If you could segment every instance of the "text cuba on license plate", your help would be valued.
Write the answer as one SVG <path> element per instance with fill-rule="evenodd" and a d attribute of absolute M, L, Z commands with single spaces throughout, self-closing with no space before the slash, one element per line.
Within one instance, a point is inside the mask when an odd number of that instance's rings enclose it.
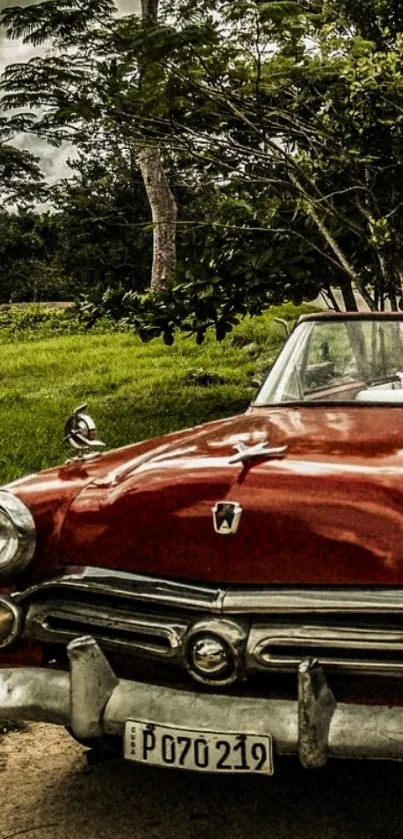
<path fill-rule="evenodd" d="M 156 724 L 150 722 L 130 720 L 125 725 L 124 754 L 126 759 L 151 765 L 219 773 L 232 772 L 264 773 L 269 775 L 273 774 L 272 737 L 250 734 L 191 730 Z"/>

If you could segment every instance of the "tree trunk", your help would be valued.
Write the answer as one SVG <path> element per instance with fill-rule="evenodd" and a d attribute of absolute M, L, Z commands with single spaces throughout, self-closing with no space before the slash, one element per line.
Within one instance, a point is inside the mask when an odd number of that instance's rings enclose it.
<path fill-rule="evenodd" d="M 352 266 L 323 220 L 317 212 L 312 204 L 308 204 L 308 211 L 326 241 L 339 261 L 341 266 L 350 280 L 355 286 L 360 293 L 370 310 L 374 311 L 376 308 L 373 300 L 367 291 L 361 279 Z"/>
<path fill-rule="evenodd" d="M 396 291 L 394 289 L 389 291 L 389 297 L 391 308 L 391 310 L 396 312 L 399 311 L 399 307 L 398 302 Z"/>
<path fill-rule="evenodd" d="M 340 284 L 340 289 L 343 299 L 344 304 L 347 311 L 357 311 L 358 307 L 354 293 L 351 281 L 347 279 L 343 278 L 343 280 Z"/>
<path fill-rule="evenodd" d="M 141 9 L 142 19 L 144 20 L 148 18 L 155 21 L 157 18 L 158 12 L 159 0 L 141 0 Z"/>
<path fill-rule="evenodd" d="M 176 230 L 177 208 L 175 200 L 170 189 L 161 158 L 161 153 L 159 147 L 147 147 L 139 153 L 139 163 L 151 210 L 153 226 L 153 259 L 151 283 L 151 289 L 157 292 L 168 291 L 172 286 L 175 277 L 176 263 Z"/>
<path fill-rule="evenodd" d="M 330 285 L 327 285 L 325 289 L 321 292 L 324 299 L 329 308 L 332 307 L 334 311 L 339 312 L 341 311 L 340 306 L 339 306 L 332 289 Z"/>
<path fill-rule="evenodd" d="M 150 288 L 154 291 L 159 293 L 167 291 L 171 288 L 175 278 L 176 264 L 176 230 L 177 206 L 164 169 L 160 147 L 155 146 L 145 147 L 138 155 L 141 172 L 150 206 L 153 225 L 153 261 Z M 144 24 L 157 23 L 159 0 L 141 0 L 141 14 Z M 142 83 L 147 79 L 147 65 L 141 69 Z"/>

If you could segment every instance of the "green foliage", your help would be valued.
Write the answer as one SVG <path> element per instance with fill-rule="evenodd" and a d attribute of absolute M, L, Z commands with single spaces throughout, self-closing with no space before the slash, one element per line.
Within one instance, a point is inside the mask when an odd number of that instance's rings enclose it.
<path fill-rule="evenodd" d="M 59 238 L 57 258 L 64 273 L 70 278 L 74 297 L 88 290 L 97 289 L 99 294 L 110 286 L 115 287 L 120 285 L 127 290 L 135 289 L 144 290 L 149 285 L 149 266 L 152 258 L 150 231 L 143 229 L 149 213 L 145 190 L 132 152 L 117 148 L 100 148 L 92 147 L 89 151 L 82 149 L 78 159 L 73 160 L 74 172 L 72 179 L 65 180 L 52 191 L 53 202 L 58 212 L 55 220 Z"/>
<path fill-rule="evenodd" d="M 0 343 L 4 344 L 11 340 L 17 340 L 21 342 L 30 342 L 45 338 L 74 335 L 83 335 L 87 333 L 88 329 L 82 321 L 78 320 L 73 305 L 48 307 L 37 304 L 29 304 L 27 305 L 10 305 L 0 306 Z M 129 327 L 122 322 L 117 322 L 108 317 L 99 320 L 93 330 L 95 334 L 113 334 L 119 332 L 130 332 Z"/>
<path fill-rule="evenodd" d="M 5 139 L 10 132 L 4 128 L 4 118 L 0 122 L 0 206 L 5 206 L 16 203 L 20 206 L 29 206 L 46 199 L 48 191 L 44 180 L 44 176 L 39 163 L 39 158 L 26 150 L 17 148 Z M 16 116 L 17 122 L 20 117 Z"/>
<path fill-rule="evenodd" d="M 120 211 L 117 180 L 118 160 L 131 155 L 147 141 L 163 143 L 172 183 L 180 202 L 178 284 L 170 300 L 126 296 L 124 301 L 144 338 L 162 333 L 169 344 L 179 323 L 201 341 L 207 329 L 212 326 L 221 340 L 246 310 L 254 312 L 274 301 L 315 297 L 320 284 L 298 253 L 290 259 L 288 219 L 281 218 L 282 232 L 272 231 L 273 200 L 267 201 L 267 191 L 260 183 L 258 150 L 261 144 L 238 117 L 233 101 L 226 101 L 227 94 L 251 98 L 264 92 L 257 90 L 254 70 L 250 58 L 258 27 L 263 41 L 272 36 L 288 43 L 288 34 L 295 39 L 305 8 L 289 1 L 257 6 L 254 2 L 232 4 L 220 2 L 213 16 L 208 3 L 162 2 L 160 22 L 142 22 L 136 14 L 112 20 L 108 8 L 80 16 L 75 3 L 71 17 L 67 2 L 53 0 L 32 7 L 24 19 L 23 9 L 8 10 L 3 20 L 9 35 L 37 44 L 52 35 L 52 53 L 8 68 L 3 79 L 4 108 L 37 109 L 36 116 L 26 115 L 30 129 L 54 142 L 71 137 L 72 126 L 80 148 L 100 148 L 98 166 L 110 170 L 102 176 L 79 167 L 79 178 L 72 189 L 64 184 L 64 197 L 54 193 L 54 200 L 64 215 L 61 262 L 68 273 L 81 281 L 81 291 L 90 284 L 98 289 L 98 298 L 91 293 L 91 305 L 97 300 L 101 311 L 110 303 L 115 317 L 120 283 L 123 290 L 144 288 L 144 259 L 149 260 L 150 228 L 147 248 L 131 249 L 135 256 L 143 253 L 143 260 L 127 258 L 128 238 L 137 222 Z M 217 185 L 213 202 L 207 179 Z M 237 146 L 226 148 L 229 131 Z M 246 174 L 246 187 L 236 173 L 241 170 Z M 105 178 L 110 192 L 105 203 Z M 191 175 L 185 188 L 183 172 Z M 263 77 L 264 61 L 260 61 L 259 72 Z M 113 292 L 105 295 L 105 283 Z M 113 258 L 123 251 L 123 260 Z M 74 37 L 75 51 L 69 49 Z"/>
<path fill-rule="evenodd" d="M 34 5 L 5 8 L 2 12 L 2 23 L 9 37 L 22 38 L 24 42 L 39 45 L 48 39 L 57 36 L 74 46 L 77 35 L 97 17 L 108 20 L 115 9 L 114 0 L 87 0 L 83 5 L 82 0 L 52 0 L 49 7 L 46 1 Z"/>
<path fill-rule="evenodd" d="M 77 324 L 64 309 L 56 309 L 46 310 L 39 306 L 33 305 L 19 308 L 13 305 L 0 307 L 0 342 L 6 342 L 13 338 L 23 341 L 42 336 L 75 333 L 77 329 Z"/>
<path fill-rule="evenodd" d="M 56 218 L 48 213 L 36 213 L 27 209 L 20 208 L 19 212 L 10 213 L 0 209 L 0 303 L 33 300 L 64 300 L 72 296 L 72 284 L 57 259 L 59 247 L 59 232 Z"/>
<path fill-rule="evenodd" d="M 241 190 L 233 188 L 225 197 L 210 189 L 208 207 L 215 220 L 213 223 L 193 224 L 180 229 L 178 244 L 178 280 L 170 292 L 163 294 L 130 292 L 123 286 L 112 285 L 102 293 L 96 290 L 81 298 L 78 304 L 79 315 L 90 328 L 101 318 L 108 317 L 131 326 L 145 342 L 161 335 L 166 345 L 171 346 L 178 331 L 195 337 L 198 344 L 202 343 L 207 333 L 212 331 L 218 341 L 222 341 L 247 313 L 254 315 L 287 299 L 299 305 L 303 299 L 316 299 L 323 285 L 322 267 L 324 260 L 307 245 L 289 253 L 289 234 L 292 224 L 296 230 L 300 221 L 289 218 L 281 206 L 271 207 L 272 217 L 276 212 L 276 229 L 254 226 L 261 196 L 256 192 L 255 206 L 240 195 Z M 184 191 L 183 204 L 189 213 L 198 214 L 207 213 L 199 189 L 192 198 Z"/>
<path fill-rule="evenodd" d="M 54 195 L 65 234 L 60 257 L 63 269 L 83 291 L 92 290 L 80 309 L 90 324 L 106 314 L 133 326 L 144 340 L 161 335 L 169 346 L 180 328 L 201 342 L 210 328 L 221 341 L 246 312 L 257 313 L 269 304 L 315 298 L 317 291 L 340 287 L 347 307 L 355 306 L 351 288 L 356 285 L 372 308 L 398 307 L 403 284 L 403 136 L 403 12 L 397 0 L 353 0 L 258 2 L 254 0 L 161 0 L 159 20 L 142 21 L 136 13 L 115 19 L 111 1 L 50 0 L 46 3 L 8 10 L 1 16 L 9 35 L 37 45 L 51 38 L 52 50 L 26 64 L 8 67 L 3 80 L 3 106 L 10 111 L 8 130 L 25 125 L 53 143 L 74 136 L 82 154 L 74 183 Z M 145 292 L 151 233 L 143 196 L 136 185 L 135 155 L 146 143 L 160 146 L 180 208 L 177 282 L 171 294 L 158 298 Z M 96 166 L 89 156 L 91 147 L 100 156 Z"/>
<path fill-rule="evenodd" d="M 222 282 L 219 277 L 213 277 L 206 282 L 194 280 L 174 287 L 173 291 L 164 295 L 151 293 L 126 292 L 122 289 L 108 289 L 102 296 L 101 301 L 97 298 L 93 302 L 88 296 L 77 302 L 77 314 L 81 321 L 91 328 L 102 319 L 109 318 L 134 330 L 144 343 L 161 336 L 166 346 L 172 346 L 176 333 L 180 331 L 191 337 L 195 337 L 196 345 L 201 345 L 209 332 L 213 333 L 217 341 L 223 341 L 241 321 L 239 315 L 243 317 L 248 313 L 258 314 L 284 298 L 284 293 L 280 291 L 276 297 L 270 289 L 263 288 L 258 298 L 254 287 L 240 285 L 235 280 L 232 284 Z"/>
<path fill-rule="evenodd" d="M 0 342 L 5 343 L 11 340 L 26 341 L 35 341 L 45 338 L 65 336 L 84 335 L 88 334 L 88 329 L 82 319 L 77 317 L 76 308 L 70 304 L 17 304 L 0 306 Z M 245 316 L 239 325 L 235 326 L 232 336 L 226 339 L 229 345 L 238 348 L 254 342 L 262 351 L 266 347 L 267 341 L 271 345 L 276 342 L 275 336 L 280 336 L 282 344 L 285 333 L 284 326 L 277 322 L 281 320 L 286 321 L 291 327 L 300 315 L 316 311 L 317 307 L 306 303 L 298 306 L 289 303 L 279 306 L 273 306 L 260 316 Z M 126 334 L 136 341 L 131 324 L 120 318 L 103 317 L 98 319 L 91 333 L 103 335 L 122 333 Z M 185 341 L 184 347 L 190 342 Z M 194 351 L 189 348 L 189 354 Z"/>
<path fill-rule="evenodd" d="M 89 289 L 98 289 L 99 294 L 108 286 L 122 284 L 126 290 L 147 288 L 148 270 L 151 258 L 150 235 L 142 229 L 148 212 L 145 190 L 139 180 L 139 173 L 132 156 L 117 149 L 109 154 L 95 149 L 87 152 L 83 149 L 74 163 L 73 177 L 60 183 L 50 192 L 56 213 L 40 213 L 21 207 L 12 212 L 0 211 L 0 302 L 70 300 Z"/>

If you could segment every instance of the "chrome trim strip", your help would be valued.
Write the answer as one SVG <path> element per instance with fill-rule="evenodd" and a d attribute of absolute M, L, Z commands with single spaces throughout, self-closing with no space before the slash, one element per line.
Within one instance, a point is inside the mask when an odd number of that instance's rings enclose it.
<path fill-rule="evenodd" d="M 306 587 L 278 587 L 264 587 L 257 589 L 228 589 L 225 595 L 223 609 L 227 613 L 235 613 L 239 614 L 252 613 L 257 615 L 264 614 L 300 614 L 307 613 L 328 614 L 332 613 L 345 614 L 357 613 L 376 614 L 394 613 L 403 614 L 403 588 L 380 588 L 376 589 L 349 587 L 340 588 L 322 587 L 317 589 Z"/>
<path fill-rule="evenodd" d="M 140 602 L 169 607 L 181 607 L 187 610 L 201 610 L 216 614 L 297 614 L 308 613 L 327 614 L 331 613 L 348 614 L 357 612 L 375 615 L 389 613 L 403 614 L 403 587 L 378 588 L 374 589 L 362 587 L 288 587 L 284 586 L 238 587 L 182 582 L 156 578 L 134 573 L 89 567 L 71 569 L 67 568 L 58 575 L 13 595 L 15 602 L 23 603 L 42 591 L 68 589 L 136 600 Z"/>
<path fill-rule="evenodd" d="M 13 597 L 16 602 L 22 603 L 39 593 L 50 589 L 56 591 L 66 589 L 135 600 L 139 602 L 150 603 L 154 605 L 171 606 L 175 607 L 179 606 L 192 610 L 204 610 L 212 612 L 221 612 L 224 591 L 221 587 L 195 584 L 191 584 L 150 577 L 140 574 L 90 567 L 84 567 L 73 571 L 68 569 L 23 591 L 15 593 Z"/>
<path fill-rule="evenodd" d="M 329 672 L 338 674 L 347 673 L 351 675 L 355 675 L 379 677 L 397 677 L 401 678 L 403 674 L 403 662 L 386 662 L 382 660 L 371 659 L 363 660 L 353 658 L 348 660 L 321 656 L 320 661 L 326 667 Z M 254 669 L 260 672 L 264 669 L 267 673 L 270 671 L 292 673 L 296 671 L 301 660 L 296 654 L 295 657 L 280 657 L 276 658 L 272 657 L 266 667 L 249 668 L 249 673 Z"/>
<path fill-rule="evenodd" d="M 306 625 L 263 624 L 253 626 L 248 643 L 252 649 L 252 654 L 258 657 L 264 655 L 265 648 L 297 647 L 302 646 L 319 648 L 358 649 L 372 651 L 386 652 L 395 651 L 403 653 L 403 628 L 385 628 L 356 626 Z"/>
<path fill-rule="evenodd" d="M 246 666 L 249 671 L 294 671 L 303 657 L 311 654 L 320 658 L 321 663 L 326 666 L 333 672 L 350 672 L 373 675 L 401 676 L 403 672 L 403 628 L 385 629 L 349 626 L 291 625 L 273 625 L 269 626 L 265 625 L 252 625 L 248 641 Z M 396 658 L 382 658 L 382 653 L 395 653 Z M 344 651 L 348 654 L 343 657 L 340 651 Z"/>

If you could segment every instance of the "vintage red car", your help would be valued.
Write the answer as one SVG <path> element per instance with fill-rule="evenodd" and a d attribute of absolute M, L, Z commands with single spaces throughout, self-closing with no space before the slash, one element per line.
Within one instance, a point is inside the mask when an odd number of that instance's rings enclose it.
<path fill-rule="evenodd" d="M 325 314 L 302 316 L 246 414 L 101 454 L 95 428 L 83 405 L 66 425 L 66 435 L 79 455 L 61 466 L 18 480 L 0 490 L 0 714 L 1 718 L 43 721 L 63 725 L 87 745 L 112 736 L 126 758 L 142 763 L 218 772 L 272 773 L 276 755 L 298 754 L 304 766 L 322 766 L 329 756 L 403 759 L 403 313 Z"/>

